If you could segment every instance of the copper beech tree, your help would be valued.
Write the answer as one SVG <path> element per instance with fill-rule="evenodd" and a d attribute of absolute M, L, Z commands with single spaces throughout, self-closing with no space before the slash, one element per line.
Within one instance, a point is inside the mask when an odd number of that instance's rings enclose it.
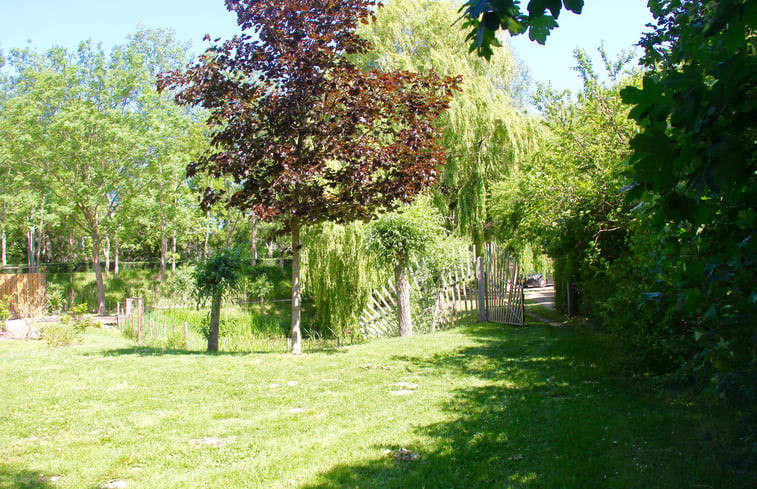
<path fill-rule="evenodd" d="M 431 71 L 425 73 L 368 71 L 359 70 L 350 60 L 350 55 L 369 50 L 369 44 L 354 33 L 359 23 L 371 21 L 377 4 L 374 0 L 226 0 L 226 7 L 237 14 L 242 34 L 222 43 L 217 40 L 196 63 L 185 70 L 165 74 L 158 79 L 160 88 L 175 90 L 177 103 L 201 106 L 209 111 L 208 124 L 212 133 L 211 149 L 188 167 L 188 175 L 206 174 L 215 178 L 232 177 L 235 183 L 228 196 L 212 188 L 205 189 L 201 200 L 206 206 L 227 197 L 229 205 L 244 209 L 264 220 L 279 220 L 292 236 L 292 353 L 301 354 L 300 307 L 300 228 L 322 221 L 344 222 L 369 219 L 380 210 L 389 210 L 407 202 L 435 181 L 445 157 L 432 121 L 445 109 L 460 80 L 456 78 L 441 78 Z"/>

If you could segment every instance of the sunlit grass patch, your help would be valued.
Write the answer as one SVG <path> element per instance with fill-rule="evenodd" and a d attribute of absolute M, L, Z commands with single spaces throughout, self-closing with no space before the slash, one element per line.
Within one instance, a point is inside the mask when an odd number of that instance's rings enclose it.
<path fill-rule="evenodd" d="M 483 323 L 434 334 L 317 350 L 298 356 L 280 353 L 174 351 L 138 347 L 112 331 L 89 328 L 81 345 L 54 349 L 41 342 L 0 342 L 0 381 L 4 387 L 0 412 L 0 488 L 93 488 L 123 480 L 129 488 L 250 488 L 354 488 L 627 487 L 749 487 L 754 480 L 744 469 L 744 452 L 734 443 L 738 414 L 656 393 L 646 381 L 632 377 L 623 370 L 625 350 L 611 339 L 587 327 L 504 326 Z"/>

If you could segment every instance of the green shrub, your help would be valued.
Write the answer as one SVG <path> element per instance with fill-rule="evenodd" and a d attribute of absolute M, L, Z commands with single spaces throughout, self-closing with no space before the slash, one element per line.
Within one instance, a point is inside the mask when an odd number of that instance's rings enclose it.
<path fill-rule="evenodd" d="M 41 333 L 42 338 L 52 347 L 61 347 L 81 343 L 81 332 L 75 328 L 72 324 L 57 323 L 48 325 L 42 328 Z"/>
<path fill-rule="evenodd" d="M 10 317 L 10 310 L 8 304 L 4 301 L 0 301 L 0 332 L 6 332 L 6 327 L 5 320 Z"/>
<path fill-rule="evenodd" d="M 87 304 L 78 304 L 80 305 L 70 307 L 70 311 L 72 318 L 72 325 L 75 330 L 79 333 L 83 333 L 88 326 L 92 326 L 92 321 L 88 318 L 84 317 L 84 315 L 87 311 Z"/>
<path fill-rule="evenodd" d="M 48 311 L 52 314 L 57 314 L 63 311 L 66 305 L 65 292 L 64 287 L 59 284 L 49 283 L 47 286 L 47 303 Z"/>

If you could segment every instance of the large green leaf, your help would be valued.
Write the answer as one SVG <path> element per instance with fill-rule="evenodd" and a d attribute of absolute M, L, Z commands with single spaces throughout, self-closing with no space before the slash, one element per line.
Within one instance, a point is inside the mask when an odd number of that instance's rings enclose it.
<path fill-rule="evenodd" d="M 553 16 L 549 15 L 543 15 L 538 17 L 529 19 L 530 26 L 529 31 L 529 37 L 531 40 L 543 45 L 546 41 L 546 39 L 550 32 L 550 30 L 558 26 L 558 25 Z"/>
<path fill-rule="evenodd" d="M 584 4 L 584 0 L 563 0 L 563 3 L 566 9 L 571 11 L 577 14 L 581 14 Z"/>

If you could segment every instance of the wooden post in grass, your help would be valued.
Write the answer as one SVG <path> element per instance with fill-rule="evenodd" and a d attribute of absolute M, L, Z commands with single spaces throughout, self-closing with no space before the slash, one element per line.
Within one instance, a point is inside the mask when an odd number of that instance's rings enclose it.
<path fill-rule="evenodd" d="M 137 330 L 138 328 L 137 337 L 137 341 L 139 346 L 143 345 L 142 344 L 143 338 L 143 315 L 144 303 L 142 298 L 136 298 L 137 320 Z"/>
<path fill-rule="evenodd" d="M 486 298 L 486 279 L 484 269 L 483 257 L 476 257 L 476 268 L 478 287 L 478 319 L 481 323 L 487 321 Z"/>

